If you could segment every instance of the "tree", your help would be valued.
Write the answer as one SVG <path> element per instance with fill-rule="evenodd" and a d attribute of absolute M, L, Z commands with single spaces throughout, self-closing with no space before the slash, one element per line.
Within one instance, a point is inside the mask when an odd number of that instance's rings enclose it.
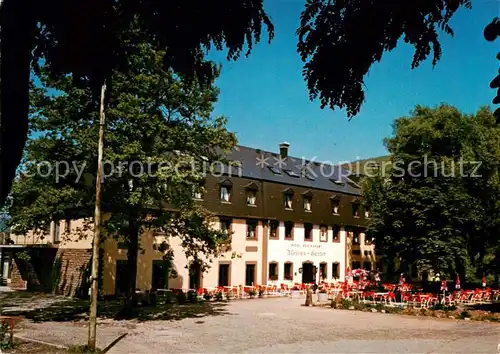
<path fill-rule="evenodd" d="M 112 75 L 113 85 L 108 90 L 107 129 L 104 156 L 103 210 L 109 214 L 102 228 L 109 237 L 123 237 L 128 246 L 128 286 L 126 308 L 128 315 L 135 302 L 137 259 L 142 231 L 162 228 L 167 235 L 180 237 L 188 259 L 203 263 L 205 257 L 218 252 L 219 247 L 228 241 L 228 234 L 210 228 L 210 214 L 192 199 L 193 190 L 203 188 L 204 173 L 201 167 L 212 161 L 221 161 L 221 155 L 236 144 L 235 135 L 226 130 L 224 118 L 210 116 L 219 92 L 214 85 L 200 87 L 199 82 L 180 78 L 162 64 L 164 52 L 155 50 L 147 43 L 133 44 L 137 39 L 133 37 L 128 41 L 138 53 L 128 56 L 127 71 L 114 70 Z M 95 155 L 98 132 L 98 99 L 88 87 L 79 88 L 73 85 L 71 76 L 54 75 L 42 68 L 40 78 L 43 88 L 33 88 L 30 124 L 31 136 L 23 166 L 24 171 L 14 185 L 10 210 L 16 233 L 42 228 L 52 220 L 74 217 L 78 212 L 94 210 L 95 190 L 92 183 L 96 169 Z M 53 171 L 49 174 L 36 170 L 48 162 Z M 171 255 L 166 241 L 159 249 Z M 47 93 L 49 89 L 59 90 L 57 95 Z"/>
<path fill-rule="evenodd" d="M 203 50 L 215 46 L 219 51 L 225 46 L 228 50 L 228 60 L 236 59 L 246 44 L 249 53 L 254 43 L 259 41 L 263 25 L 267 26 L 270 41 L 273 35 L 273 26 L 264 9 L 262 0 L 245 0 L 229 2 L 193 0 L 189 1 L 173 1 L 93 0 L 84 2 L 55 0 L 36 2 L 32 0 L 3 0 L 1 17 L 2 23 L 2 82 L 2 132 L 0 144 L 0 203 L 5 200 L 26 140 L 27 124 L 29 67 L 43 58 L 53 73 L 71 73 L 77 82 L 83 79 L 97 91 L 104 78 L 108 78 L 112 70 L 126 62 L 131 51 L 119 43 L 116 37 L 134 21 L 139 22 L 141 32 L 148 41 L 165 49 L 165 66 L 183 74 L 196 73 L 200 76 L 211 76 L 212 69 L 203 60 Z M 434 65 L 442 55 L 438 35 L 439 29 L 452 36 L 449 21 L 458 9 L 471 7 L 471 0 L 436 0 L 405 2 L 393 0 L 335 0 L 306 0 L 300 20 L 297 49 L 305 64 L 303 72 L 311 99 L 319 98 L 322 107 L 346 108 L 349 118 L 357 114 L 364 99 L 363 80 L 371 65 L 381 59 L 384 52 L 393 50 L 401 38 L 416 47 L 412 67 L 416 67 L 429 56 L 432 47 Z"/>
<path fill-rule="evenodd" d="M 500 133 L 490 109 L 482 108 L 474 115 L 466 115 L 447 105 L 442 105 L 434 109 L 417 106 L 411 116 L 397 119 L 394 124 L 394 136 L 384 141 L 391 155 L 391 166 L 389 170 L 364 180 L 364 198 L 372 207 L 372 215 L 368 223 L 368 234 L 375 238 L 377 251 L 388 260 L 400 259 L 400 271 L 406 271 L 409 265 L 416 264 L 421 271 L 430 271 L 444 275 L 452 276 L 456 273 L 473 277 L 486 270 L 487 259 L 497 247 L 500 224 L 499 204 L 500 188 L 498 169 L 500 164 Z"/>
<path fill-rule="evenodd" d="M 227 60 L 235 60 L 246 47 L 248 55 L 254 44 L 259 42 L 263 27 L 267 26 L 270 41 L 273 36 L 273 27 L 263 8 L 262 0 L 217 1 L 213 0 L 171 1 L 102 0 L 76 1 L 50 0 L 43 3 L 31 0 L 2 0 L 0 13 L 2 53 L 1 70 L 1 115 L 2 119 L 0 139 L 0 204 L 4 202 L 9 191 L 17 167 L 20 162 L 28 131 L 28 102 L 30 69 L 37 71 L 40 63 L 53 74 L 70 74 L 76 84 L 90 87 L 96 97 L 104 80 L 109 88 L 113 70 L 126 70 L 130 56 L 136 54 L 134 47 L 123 43 L 119 35 L 129 29 L 132 23 L 137 25 L 143 40 L 156 47 L 163 48 L 163 63 L 165 69 L 172 69 L 176 74 L 192 78 L 196 76 L 199 83 L 211 83 L 217 71 L 213 64 L 204 60 L 204 51 L 212 47 L 228 50 Z"/>

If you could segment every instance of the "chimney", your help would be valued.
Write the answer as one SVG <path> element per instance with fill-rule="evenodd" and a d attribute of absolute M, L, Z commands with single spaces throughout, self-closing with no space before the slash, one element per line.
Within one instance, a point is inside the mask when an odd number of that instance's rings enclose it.
<path fill-rule="evenodd" d="M 283 142 L 279 144 L 280 154 L 282 158 L 287 158 L 288 156 L 288 151 L 290 144 L 287 142 Z"/>

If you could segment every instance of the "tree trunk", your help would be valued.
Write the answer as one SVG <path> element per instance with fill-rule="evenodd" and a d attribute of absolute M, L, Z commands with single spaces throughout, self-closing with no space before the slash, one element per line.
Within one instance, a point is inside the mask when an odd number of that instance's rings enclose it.
<path fill-rule="evenodd" d="M 36 28 L 36 20 L 34 16 L 34 2 L 30 0 L 2 0 L 1 5 L 0 17 L 1 21 L 1 67 L 0 71 L 1 79 L 1 100 L 0 104 L 1 110 L 0 151 L 0 206 L 4 202 L 10 190 L 18 166 L 21 160 L 28 132 L 29 92 L 30 63 Z"/>
<path fill-rule="evenodd" d="M 136 218 L 131 217 L 129 221 L 128 246 L 127 258 L 128 278 L 126 294 L 123 311 L 122 314 L 126 317 L 133 317 L 137 303 L 136 286 L 138 253 L 139 245 L 139 233 L 140 229 Z"/>
<path fill-rule="evenodd" d="M 313 303 L 312 298 L 312 290 L 310 286 L 308 284 L 306 287 L 306 295 L 305 306 L 312 306 Z"/>

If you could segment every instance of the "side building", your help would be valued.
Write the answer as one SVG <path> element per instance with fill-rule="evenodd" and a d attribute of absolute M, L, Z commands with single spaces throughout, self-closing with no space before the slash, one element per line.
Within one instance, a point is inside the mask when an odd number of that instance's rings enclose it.
<path fill-rule="evenodd" d="M 141 235 L 141 251 L 138 255 L 137 288 L 143 290 L 173 288 L 185 289 L 203 287 L 250 285 L 309 283 L 321 280 L 332 282 L 344 279 L 346 268 L 377 269 L 374 247 L 371 241 L 365 238 L 364 225 L 370 209 L 362 204 L 359 185 L 348 178 L 349 172 L 339 166 L 322 164 L 289 156 L 289 144 L 281 143 L 278 154 L 237 145 L 228 157 L 232 168 L 219 167 L 218 173 L 206 174 L 204 194 L 196 193 L 192 196 L 216 216 L 213 226 L 233 233 L 231 245 L 227 251 L 211 261 L 209 269 L 202 272 L 200 265 L 188 263 L 178 239 L 150 230 Z M 53 225 L 48 235 L 41 240 L 33 235 L 11 235 L 11 245 L 0 246 L 5 256 L 22 248 L 35 249 L 56 249 L 54 264 L 58 262 L 60 270 L 55 272 L 67 271 L 72 263 L 59 260 L 56 256 L 78 248 L 80 257 L 85 249 L 90 256 L 92 233 L 81 220 L 63 220 Z M 105 295 L 113 295 L 124 291 L 127 277 L 127 251 L 124 243 L 107 238 L 102 249 L 102 288 Z M 177 276 L 171 276 L 156 246 L 166 239 L 174 251 L 173 267 Z M 14 261 L 9 270 L 2 269 L 8 278 L 10 271 L 11 286 L 22 284 L 18 278 L 23 278 L 25 288 L 34 277 L 23 273 Z M 60 274 L 54 287 L 68 294 L 67 283 L 83 282 L 87 279 L 74 270 L 70 281 Z M 59 242 L 61 230 L 66 230 L 70 240 Z M 80 274 L 86 274 L 82 266 L 78 263 Z M 76 284 L 71 289 L 82 287 Z"/>

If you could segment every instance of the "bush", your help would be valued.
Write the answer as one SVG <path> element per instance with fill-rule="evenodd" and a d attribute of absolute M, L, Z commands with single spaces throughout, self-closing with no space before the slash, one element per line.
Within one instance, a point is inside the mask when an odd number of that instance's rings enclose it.
<path fill-rule="evenodd" d="M 222 301 L 223 299 L 223 293 L 219 291 L 219 292 L 216 293 L 215 298 L 216 301 Z"/>
<path fill-rule="evenodd" d="M 173 295 L 171 291 L 167 291 L 165 294 L 165 301 L 167 304 L 171 304 L 173 299 Z"/>
<path fill-rule="evenodd" d="M 456 310 L 456 306 L 454 305 L 450 306 L 446 306 L 441 303 L 437 303 L 439 304 L 436 304 L 429 309 L 437 311 L 440 310 L 442 310 L 446 312 L 450 311 L 454 311 Z"/>
<path fill-rule="evenodd" d="M 182 304 L 186 303 L 187 299 L 186 295 L 181 289 L 176 295 L 176 299 L 178 304 Z"/>
<path fill-rule="evenodd" d="M 205 292 L 203 295 L 203 296 L 206 301 L 210 301 L 212 299 L 213 295 L 208 292 Z"/>
<path fill-rule="evenodd" d="M 13 338 L 11 334 L 9 326 L 7 322 L 2 322 L 2 323 L 0 327 L 0 350 L 4 350 L 9 349 L 14 347 Z"/>
<path fill-rule="evenodd" d="M 198 298 L 197 292 L 194 290 L 189 290 L 187 296 L 187 301 L 193 303 L 197 302 Z"/>
<path fill-rule="evenodd" d="M 471 318 L 471 316 L 469 312 L 467 311 L 462 311 L 459 316 L 460 319 Z"/>

